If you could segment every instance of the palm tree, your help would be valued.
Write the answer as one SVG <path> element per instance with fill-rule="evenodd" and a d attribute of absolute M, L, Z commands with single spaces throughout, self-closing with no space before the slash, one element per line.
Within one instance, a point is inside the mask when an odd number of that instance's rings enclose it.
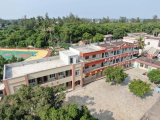
<path fill-rule="evenodd" d="M 136 40 L 139 42 L 139 46 L 138 49 L 142 49 L 142 52 L 146 44 L 144 42 L 144 37 L 140 36 L 140 38 Z"/>

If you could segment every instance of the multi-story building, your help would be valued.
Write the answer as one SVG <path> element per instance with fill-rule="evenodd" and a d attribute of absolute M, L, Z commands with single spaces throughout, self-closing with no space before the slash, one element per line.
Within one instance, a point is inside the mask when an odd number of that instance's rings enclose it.
<path fill-rule="evenodd" d="M 7 95 L 12 94 L 13 94 L 20 88 L 22 84 L 25 84 L 31 86 L 35 88 L 38 85 L 49 87 L 52 86 L 64 86 L 68 89 L 72 89 L 73 90 L 79 87 L 81 87 L 85 84 L 90 82 L 94 80 L 98 77 L 103 76 L 103 72 L 108 66 L 112 66 L 116 67 L 118 66 L 122 66 L 125 68 L 130 66 L 133 64 L 132 63 L 137 59 L 133 56 L 139 52 L 133 48 L 136 47 L 140 44 L 138 43 L 129 43 L 121 41 L 114 41 L 110 42 L 94 43 L 87 45 L 70 47 L 69 50 L 64 51 L 60 51 L 60 55 L 58 56 L 45 58 L 37 60 L 27 61 L 16 63 L 8 64 L 4 65 L 4 71 L 3 80 L 5 87 L 5 88 Z"/>

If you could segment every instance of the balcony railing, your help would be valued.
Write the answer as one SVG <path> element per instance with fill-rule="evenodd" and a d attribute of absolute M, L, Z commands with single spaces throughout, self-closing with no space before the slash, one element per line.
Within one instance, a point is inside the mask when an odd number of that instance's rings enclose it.
<path fill-rule="evenodd" d="M 139 52 L 137 51 L 132 51 L 132 52 L 120 54 L 114 56 L 108 57 L 103 58 L 95 60 L 88 62 L 85 63 L 85 67 L 90 66 L 96 64 L 102 63 L 108 61 L 113 60 L 124 57 L 136 54 Z"/>
<path fill-rule="evenodd" d="M 50 86 L 54 86 L 59 85 L 72 80 L 71 77 L 73 76 L 66 76 L 68 77 L 64 77 L 57 80 L 56 79 L 54 80 L 49 81 L 39 84 L 38 83 L 34 85 L 35 86 L 39 85 L 43 86 L 47 86 L 45 87 Z M 30 85 L 33 86 L 32 84 Z M 64 81 L 66 82 L 63 82 Z"/>
<path fill-rule="evenodd" d="M 101 67 L 98 68 L 90 71 L 84 72 L 84 75 L 85 73 L 88 77 L 88 75 L 98 73 L 103 71 L 110 66 L 114 66 L 113 67 L 115 66 L 116 67 L 127 64 L 127 63 L 131 63 L 136 60 L 136 57 L 133 58 L 129 60 L 124 61 L 112 64 L 107 66 Z"/>

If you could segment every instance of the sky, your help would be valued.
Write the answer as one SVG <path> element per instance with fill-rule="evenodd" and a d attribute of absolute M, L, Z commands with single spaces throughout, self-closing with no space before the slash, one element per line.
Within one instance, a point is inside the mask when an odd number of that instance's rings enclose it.
<path fill-rule="evenodd" d="M 46 11 L 47 12 L 50 18 L 56 17 L 60 16 L 60 17 L 69 15 L 69 13 L 74 13 L 72 14 L 77 15 L 82 18 L 100 18 L 109 16 L 110 19 L 117 19 L 121 16 L 124 16 L 128 18 L 135 18 L 140 17 L 141 19 L 148 18 L 152 18 L 154 14 L 155 15 L 158 15 L 160 19 L 160 0 L 0 0 L 0 18 L 5 19 L 17 19 L 22 18 L 26 14 L 27 18 L 36 17 L 39 15 L 41 16 L 45 16 Z"/>

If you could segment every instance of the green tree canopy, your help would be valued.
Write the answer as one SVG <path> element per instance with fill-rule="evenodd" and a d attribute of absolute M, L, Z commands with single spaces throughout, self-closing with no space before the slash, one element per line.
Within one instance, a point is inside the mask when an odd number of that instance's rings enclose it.
<path fill-rule="evenodd" d="M 150 84 L 146 82 L 141 81 L 143 80 L 138 79 L 136 80 L 135 78 L 134 80 L 130 82 L 129 86 L 130 92 L 134 93 L 135 94 L 140 97 L 143 97 L 145 93 L 147 93 L 151 92 L 151 84 Z"/>
<path fill-rule="evenodd" d="M 109 66 L 106 70 L 105 68 L 104 75 L 106 75 L 106 82 L 112 82 L 119 83 L 123 82 L 128 75 L 128 74 L 125 73 L 123 68 L 121 67 L 115 67 Z"/>
<path fill-rule="evenodd" d="M 86 40 L 90 40 L 92 37 L 93 36 L 89 33 L 85 32 L 83 35 L 83 39 Z"/>
<path fill-rule="evenodd" d="M 18 90 L 16 94 L 12 95 L 6 96 L 0 106 L 0 119 L 3 120 L 10 120 L 8 119 L 17 120 L 98 120 L 91 115 L 90 112 L 86 106 L 82 105 L 80 110 L 78 107 L 78 104 L 69 104 L 63 107 L 62 108 L 62 104 L 65 98 L 65 93 L 63 92 L 64 88 L 60 87 L 43 87 L 37 86 L 35 90 L 34 90 L 30 87 L 25 85 L 21 85 L 23 86 Z"/>
<path fill-rule="evenodd" d="M 3 101 L 1 105 L 0 106 L 0 119 L 25 119 L 23 118 L 27 115 L 33 116 L 31 115 L 38 116 L 39 112 L 43 110 L 48 110 L 53 107 L 56 109 L 57 109 L 61 108 L 64 98 L 65 100 L 65 95 L 63 91 L 64 89 L 60 87 L 39 87 L 38 85 L 34 91 L 31 87 L 24 85 L 22 85 L 21 89 L 20 87 L 16 94 L 7 96 L 5 96 Z"/>
<path fill-rule="evenodd" d="M 138 44 L 140 44 L 138 48 L 140 49 L 144 49 L 144 48 L 146 44 L 144 42 L 144 37 L 140 36 L 140 38 L 136 40 L 140 43 Z"/>
<path fill-rule="evenodd" d="M 149 78 L 151 82 L 158 83 L 160 82 L 160 70 L 158 69 L 152 69 L 154 70 L 150 71 L 147 75 Z"/>
<path fill-rule="evenodd" d="M 94 40 L 93 38 L 94 42 L 102 42 L 104 38 L 104 35 L 99 33 L 97 33 L 94 38 Z"/>
<path fill-rule="evenodd" d="M 50 110 L 42 110 L 39 114 L 41 120 L 47 120 L 45 119 L 52 120 L 50 119 L 59 120 L 99 120 L 95 118 L 90 114 L 90 112 L 87 107 L 83 105 L 82 107 L 81 105 L 81 109 L 78 108 L 78 104 L 69 104 L 65 106 L 64 107 L 57 110 L 54 107 L 49 109 Z"/>

